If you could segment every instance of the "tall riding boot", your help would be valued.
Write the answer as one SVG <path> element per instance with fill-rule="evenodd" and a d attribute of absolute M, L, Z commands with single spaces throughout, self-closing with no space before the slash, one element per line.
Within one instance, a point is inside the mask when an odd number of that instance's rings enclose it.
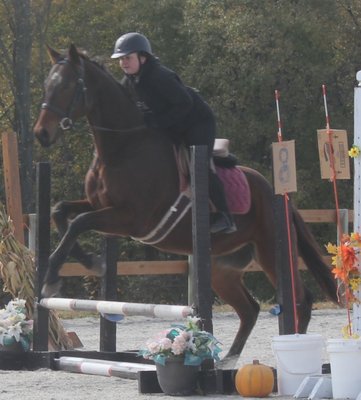
<path fill-rule="evenodd" d="M 213 233 L 221 232 L 224 233 L 234 233 L 237 229 L 234 223 L 233 218 L 229 211 L 226 199 L 223 185 L 221 181 L 217 175 L 210 169 L 209 178 L 209 192 L 210 198 L 213 203 L 217 209 L 216 218 L 211 224 L 210 230 L 212 234 Z"/>

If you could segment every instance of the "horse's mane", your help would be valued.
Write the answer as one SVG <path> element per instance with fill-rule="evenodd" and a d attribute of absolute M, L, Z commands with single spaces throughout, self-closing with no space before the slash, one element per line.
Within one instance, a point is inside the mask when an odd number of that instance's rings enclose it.
<path fill-rule="evenodd" d="M 78 55 L 84 60 L 90 63 L 102 71 L 107 77 L 111 78 L 114 84 L 117 85 L 130 99 L 130 96 L 128 92 L 124 86 L 122 85 L 118 79 L 114 77 L 114 76 L 111 72 L 106 66 L 103 61 L 102 61 L 98 58 L 91 58 L 87 55 L 85 51 L 78 50 Z"/>

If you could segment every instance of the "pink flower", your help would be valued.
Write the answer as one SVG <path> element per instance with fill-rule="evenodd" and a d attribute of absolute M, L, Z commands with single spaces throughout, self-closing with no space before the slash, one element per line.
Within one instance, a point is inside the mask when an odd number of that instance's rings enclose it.
<path fill-rule="evenodd" d="M 175 355 L 179 355 L 183 353 L 186 350 L 187 346 L 187 339 L 184 335 L 180 335 L 176 337 L 175 337 L 174 341 L 172 345 L 172 351 Z"/>
<path fill-rule="evenodd" d="M 172 346 L 172 344 L 171 340 L 167 338 L 162 338 L 164 339 L 161 339 L 159 343 L 160 343 L 161 350 L 170 350 Z"/>

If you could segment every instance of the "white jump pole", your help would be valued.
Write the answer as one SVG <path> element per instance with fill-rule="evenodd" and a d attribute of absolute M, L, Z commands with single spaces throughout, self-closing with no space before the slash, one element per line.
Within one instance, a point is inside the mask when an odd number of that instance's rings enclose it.
<path fill-rule="evenodd" d="M 361 155 L 354 159 L 354 217 L 353 232 L 361 233 L 361 159 Z M 357 71 L 356 78 L 358 85 L 354 91 L 354 144 L 360 148 L 361 148 L 361 71 Z M 353 304 L 353 332 L 361 336 L 361 309 L 360 304 Z M 360 286 L 355 296 L 361 301 L 361 289 Z M 361 258 L 359 254 L 358 259 L 358 268 L 361 273 Z"/>
<path fill-rule="evenodd" d="M 90 359 L 78 357 L 72 357 L 64 356 L 57 359 L 55 359 L 55 365 L 57 369 L 69 372 L 80 373 L 85 374 L 107 376 L 112 376 L 129 379 L 137 379 L 137 373 L 140 371 L 156 371 L 156 366 L 151 364 L 147 364 L 124 362 L 120 362 L 95 359 Z"/>
<path fill-rule="evenodd" d="M 182 319 L 195 314 L 195 310 L 191 306 L 175 305 L 161 305 L 153 304 L 131 303 L 108 301 L 89 300 L 60 298 L 43 298 L 40 302 L 41 305 L 46 308 L 56 310 L 90 311 L 98 312 L 102 314 L 111 314 L 129 316 L 146 316 L 160 318 L 177 318 Z"/>

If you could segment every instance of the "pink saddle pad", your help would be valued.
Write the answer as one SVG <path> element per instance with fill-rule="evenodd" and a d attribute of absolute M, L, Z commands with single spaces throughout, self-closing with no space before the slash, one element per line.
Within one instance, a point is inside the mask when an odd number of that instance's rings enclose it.
<path fill-rule="evenodd" d="M 230 212 L 234 214 L 244 214 L 248 212 L 250 208 L 251 203 L 250 190 L 248 182 L 246 177 L 244 173 L 241 169 L 237 167 L 231 168 L 223 168 L 216 166 L 217 174 L 223 183 L 226 195 L 227 202 Z"/>

